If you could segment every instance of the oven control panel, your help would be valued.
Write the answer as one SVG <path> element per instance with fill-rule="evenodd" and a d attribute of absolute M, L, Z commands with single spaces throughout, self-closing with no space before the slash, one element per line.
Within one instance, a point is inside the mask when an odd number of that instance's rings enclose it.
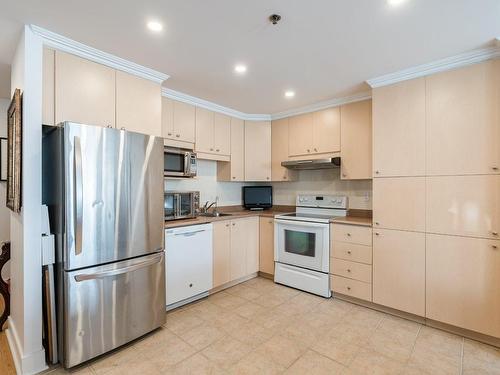
<path fill-rule="evenodd" d="M 348 196 L 330 195 L 319 195 L 305 194 L 301 194 L 296 197 L 296 206 L 303 207 L 331 208 L 340 209 L 348 209 Z"/>

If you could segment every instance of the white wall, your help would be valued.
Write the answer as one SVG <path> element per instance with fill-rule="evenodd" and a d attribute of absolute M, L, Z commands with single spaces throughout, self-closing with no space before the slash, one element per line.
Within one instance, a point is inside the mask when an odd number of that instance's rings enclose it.
<path fill-rule="evenodd" d="M 298 193 L 341 194 L 349 196 L 350 208 L 363 209 L 371 209 L 372 187 L 372 180 L 350 181 L 341 181 L 339 175 L 340 169 L 327 170 L 299 171 L 298 181 L 273 183 L 274 205 L 295 205 L 295 198 Z M 199 160 L 197 178 L 177 180 L 170 179 L 166 180 L 165 189 L 170 190 L 189 190 L 200 191 L 200 200 L 202 204 L 206 201 L 212 201 L 219 195 L 219 205 L 223 206 L 236 205 L 242 205 L 241 186 L 258 185 L 257 183 L 217 182 L 217 165 L 216 161 Z"/>
<path fill-rule="evenodd" d="M 42 41 L 31 30 L 28 25 L 24 27 L 12 64 L 11 81 L 11 93 L 18 87 L 23 93 L 23 102 L 22 117 L 23 121 L 22 136 L 22 209 L 20 214 L 10 212 L 11 268 L 11 313 L 8 323 L 7 337 L 17 371 L 20 375 L 37 373 L 47 368 L 45 361 L 45 354 L 42 344 L 41 231 L 41 136 L 42 108 Z"/>
<path fill-rule="evenodd" d="M 6 198 L 6 182 L 0 182 L 0 245 L 4 242 L 9 241 L 10 237 L 10 213 L 9 209 L 5 206 Z M 7 137 L 7 111 L 11 100 L 5 99 L 0 99 L 0 137 Z M 5 280 L 10 277 L 9 269 L 10 261 L 3 270 L 2 276 Z"/>

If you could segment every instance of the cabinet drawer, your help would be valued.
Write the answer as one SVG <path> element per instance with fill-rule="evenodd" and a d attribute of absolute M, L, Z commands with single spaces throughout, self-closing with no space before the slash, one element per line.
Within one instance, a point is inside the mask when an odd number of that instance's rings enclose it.
<path fill-rule="evenodd" d="M 368 264 L 372 264 L 372 247 L 370 246 L 355 244 L 344 242 L 336 241 L 332 241 L 332 257 Z"/>
<path fill-rule="evenodd" d="M 350 225 L 332 224 L 332 240 L 364 245 L 368 246 L 372 245 L 372 227 L 365 227 Z"/>
<path fill-rule="evenodd" d="M 373 300 L 372 299 L 372 287 L 371 283 L 366 283 L 361 281 L 353 280 L 348 278 L 337 276 L 331 275 L 331 287 L 332 291 L 357 298 L 369 301 Z"/>
<path fill-rule="evenodd" d="M 336 275 L 350 278 L 368 283 L 372 283 L 372 269 L 371 265 L 364 264 L 348 261 L 336 258 L 330 258 L 330 272 Z"/>

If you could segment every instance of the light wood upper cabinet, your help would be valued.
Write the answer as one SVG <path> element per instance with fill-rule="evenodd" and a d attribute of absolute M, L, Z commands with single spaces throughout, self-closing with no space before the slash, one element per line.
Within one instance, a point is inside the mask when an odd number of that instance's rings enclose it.
<path fill-rule="evenodd" d="M 378 178 L 373 180 L 373 224 L 374 228 L 382 228 L 404 230 L 425 232 L 425 225 L 426 213 L 425 209 L 426 177 L 398 177 L 396 178 Z"/>
<path fill-rule="evenodd" d="M 229 282 L 231 279 L 231 228 L 230 221 L 221 221 L 212 223 L 213 227 L 213 286 L 214 288 Z"/>
<path fill-rule="evenodd" d="M 55 125 L 55 77 L 55 51 L 50 49 L 44 48 L 43 53 L 42 90 L 42 123 L 45 125 Z"/>
<path fill-rule="evenodd" d="M 289 155 L 291 156 L 306 155 L 311 154 L 313 141 L 313 117 L 312 113 L 289 117 Z"/>
<path fill-rule="evenodd" d="M 280 120 L 272 121 L 271 127 L 272 147 L 272 181 L 290 181 L 296 179 L 296 173 L 286 168 L 281 166 L 281 162 L 288 160 L 289 156 L 289 118 L 281 119 Z"/>
<path fill-rule="evenodd" d="M 394 85 L 377 88 L 373 91 L 373 177 L 400 176 L 425 176 L 425 78 L 420 78 L 399 83 Z"/>
<path fill-rule="evenodd" d="M 271 181 L 271 121 L 245 121 L 245 181 Z"/>
<path fill-rule="evenodd" d="M 312 152 L 316 154 L 319 153 L 327 153 L 340 152 L 340 132 L 341 128 L 340 117 L 340 110 L 339 106 L 334 108 L 330 108 L 313 113 L 313 135 Z"/>
<path fill-rule="evenodd" d="M 426 240 L 426 317 L 435 320 L 481 333 L 500 338 L 500 241 L 428 234 Z"/>
<path fill-rule="evenodd" d="M 500 229 L 500 175 L 477 175 L 475 176 L 455 176 L 427 177 L 426 210 L 427 232 L 433 233 L 499 239 Z"/>
<path fill-rule="evenodd" d="M 120 71 L 116 71 L 116 127 L 135 132 L 162 137 L 162 124 L 161 120 L 162 112 L 161 89 L 160 84 Z"/>
<path fill-rule="evenodd" d="M 230 155 L 231 151 L 231 119 L 229 116 L 218 113 L 214 113 L 214 146 L 216 153 L 219 153 L 223 155 Z"/>
<path fill-rule="evenodd" d="M 339 152 L 340 150 L 340 110 L 337 106 L 336 108 L 330 108 L 321 111 L 294 116 L 289 118 L 289 156 L 313 155 L 317 154 Z"/>
<path fill-rule="evenodd" d="M 273 218 L 269 217 L 260 217 L 260 258 L 260 266 L 259 270 L 264 273 L 274 275 L 274 222 Z"/>
<path fill-rule="evenodd" d="M 463 68 L 432 75 L 426 78 L 426 101 L 427 175 L 447 175 L 500 173 L 500 94 L 500 61 L 493 60 Z"/>
<path fill-rule="evenodd" d="M 245 128 L 244 121 L 236 118 L 230 118 L 230 162 L 217 162 L 217 179 L 220 181 L 244 181 L 244 172 L 245 158 L 244 154 L 245 144 Z"/>
<path fill-rule="evenodd" d="M 116 73 L 114 69 L 90 61 L 64 52 L 55 51 L 55 124 L 65 121 L 69 121 L 92 125 L 115 127 L 115 103 Z"/>
<path fill-rule="evenodd" d="M 162 133 L 163 137 L 168 139 L 185 142 L 193 144 L 195 141 L 195 107 L 191 105 L 173 100 L 169 98 L 163 97 L 162 100 Z"/>
<path fill-rule="evenodd" d="M 217 155 L 229 156 L 231 151 L 230 140 L 230 117 L 198 107 L 196 107 L 196 132 L 195 149 L 197 152 L 216 155 L 213 159 L 217 159 Z"/>
<path fill-rule="evenodd" d="M 342 159 L 341 164 L 341 179 L 351 180 L 356 179 L 372 179 L 372 100 L 367 100 L 359 102 L 345 105 L 340 108 L 341 116 L 341 155 Z"/>
<path fill-rule="evenodd" d="M 425 316 L 425 233 L 390 230 L 374 229 L 373 234 L 373 302 L 421 316 Z"/>

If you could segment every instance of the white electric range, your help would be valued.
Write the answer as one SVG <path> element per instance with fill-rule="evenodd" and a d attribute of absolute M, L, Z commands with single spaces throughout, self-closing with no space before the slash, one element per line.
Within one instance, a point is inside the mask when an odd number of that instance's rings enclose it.
<path fill-rule="evenodd" d="M 330 223 L 333 218 L 347 215 L 348 201 L 347 196 L 301 194 L 296 197 L 296 213 L 276 215 L 274 222 L 275 242 L 274 246 L 275 258 L 275 282 L 329 298 L 331 294 L 329 279 L 330 241 Z"/>

